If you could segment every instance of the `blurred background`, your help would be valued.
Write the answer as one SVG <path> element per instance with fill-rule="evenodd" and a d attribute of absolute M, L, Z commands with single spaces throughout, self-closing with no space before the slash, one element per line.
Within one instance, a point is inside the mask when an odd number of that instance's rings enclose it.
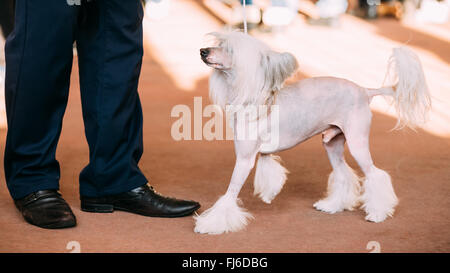
<path fill-rule="evenodd" d="M 326 192 L 326 178 L 331 168 L 318 136 L 280 155 L 290 172 L 287 184 L 276 200 L 269 206 L 252 197 L 251 181 L 246 183 L 240 197 L 255 218 L 245 231 L 217 236 L 201 236 L 193 232 L 193 219 L 189 217 L 176 220 L 140 217 L 120 212 L 102 215 L 83 213 L 79 208 L 78 175 L 90 158 L 82 119 L 76 51 L 71 79 L 70 94 L 57 154 L 61 167 L 61 191 L 74 210 L 80 224 L 76 229 L 47 232 L 25 225 L 10 199 L 5 183 L 0 183 L 0 251 L 41 251 L 64 252 L 69 240 L 79 240 L 83 252 L 105 251 L 110 252 L 265 252 L 367 252 L 366 243 L 375 239 L 381 243 L 382 252 L 450 252 L 450 231 L 448 227 L 450 200 L 450 45 L 449 1 L 427 0 L 382 1 L 378 0 L 246 0 L 246 14 L 249 34 L 263 40 L 276 50 L 290 52 L 298 58 L 299 72 L 292 80 L 316 76 L 334 76 L 348 79 L 362 86 L 375 88 L 382 86 L 392 48 L 406 44 L 419 55 L 432 96 L 433 109 L 428 123 L 416 133 L 409 130 L 390 132 L 396 121 L 394 110 L 382 97 L 376 97 L 371 104 L 374 114 L 371 132 L 371 151 L 376 164 L 390 173 L 400 202 L 394 218 L 379 224 L 365 222 L 362 210 L 331 215 L 316 211 L 311 206 Z M 192 106 L 194 96 L 203 98 L 203 107 L 208 103 L 208 77 L 212 71 L 200 60 L 199 49 L 209 44 L 208 32 L 243 27 L 242 0 L 146 0 L 145 5 L 144 30 L 145 51 L 139 88 L 144 114 L 144 154 L 141 160 L 141 169 L 159 192 L 169 195 L 197 200 L 203 205 L 201 211 L 209 207 L 226 189 L 234 164 L 233 142 L 229 141 L 176 141 L 171 138 L 171 126 L 176 119 L 170 116 L 172 108 L 178 104 Z M 0 157 L 1 164 L 6 132 L 3 93 L 4 55 L 4 37 L 0 35 Z M 12 30 L 12 0 L 0 0 L 0 21 L 4 35 Z M 348 155 L 350 165 L 356 168 L 356 164 Z M 4 181 L 2 170 L 0 181 Z"/>
<path fill-rule="evenodd" d="M 393 47 L 406 45 L 414 49 L 419 55 L 423 63 L 428 83 L 433 96 L 433 112 L 429 122 L 423 129 L 439 135 L 450 137 L 450 24 L 449 20 L 450 8 L 450 1 L 428 0 L 305 0 L 246 0 L 246 17 L 250 34 L 262 39 L 277 50 L 291 52 L 298 58 L 301 72 L 305 77 L 328 75 L 347 78 L 365 87 L 381 87 L 385 75 L 387 60 Z M 196 52 L 200 46 L 205 44 L 205 34 L 211 31 L 232 28 L 243 28 L 242 1 L 220 0 L 179 1 L 175 0 L 147 0 L 145 26 L 148 45 L 161 64 L 181 87 L 188 90 L 193 87 L 194 82 L 209 73 L 209 69 L 200 64 Z M 393 115 L 393 111 L 380 96 L 372 104 L 373 109 Z"/>
<path fill-rule="evenodd" d="M 449 21 L 450 7 L 450 0 L 245 0 L 246 8 L 245 14 L 250 34 L 259 37 L 276 49 L 291 52 L 298 58 L 303 76 L 329 75 L 347 78 L 367 87 L 378 87 L 382 85 L 386 67 L 386 62 L 392 48 L 396 46 L 407 45 L 413 48 L 420 56 L 433 97 L 433 112 L 429 122 L 423 129 L 441 136 L 450 136 L 450 25 Z M 188 90 L 194 88 L 194 83 L 209 73 L 209 69 L 199 62 L 197 50 L 207 42 L 205 34 L 212 31 L 233 28 L 243 29 L 243 0 L 145 0 L 145 32 L 146 46 L 158 62 L 181 88 Z M 4 35 L 0 39 L 0 89 L 4 84 L 4 37 L 12 31 L 14 0 L 0 0 L 0 21 Z M 372 105 L 373 109 L 394 114 L 383 99 L 377 97 Z M 0 94 L 0 128 L 6 128 L 3 90 Z"/>

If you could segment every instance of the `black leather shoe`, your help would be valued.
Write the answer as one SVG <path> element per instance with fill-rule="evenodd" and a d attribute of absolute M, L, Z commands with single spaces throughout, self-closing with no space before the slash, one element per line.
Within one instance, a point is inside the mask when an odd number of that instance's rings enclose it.
<path fill-rule="evenodd" d="M 95 198 L 91 197 L 85 197 L 81 196 L 81 209 L 86 212 L 109 213 L 115 210 L 125 211 L 141 215 L 153 217 L 167 217 L 172 218 L 177 217 L 181 217 L 190 215 L 200 207 L 199 203 L 192 201 L 180 200 L 173 198 L 161 196 L 161 195 L 155 192 L 153 188 L 145 185 L 127 192 L 115 195 Z"/>
<path fill-rule="evenodd" d="M 72 227 L 76 226 L 76 219 L 70 207 L 56 190 L 41 190 L 28 195 L 21 199 L 15 200 L 14 202 L 26 221 L 31 224 L 42 228 L 53 229 L 58 229 Z"/>

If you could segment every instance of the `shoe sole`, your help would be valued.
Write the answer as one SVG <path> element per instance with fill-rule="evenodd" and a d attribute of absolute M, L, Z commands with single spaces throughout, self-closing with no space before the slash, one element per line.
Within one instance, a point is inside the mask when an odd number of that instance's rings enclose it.
<path fill-rule="evenodd" d="M 36 225 L 36 224 L 29 221 L 25 221 L 28 223 L 35 226 L 46 229 L 65 229 L 74 227 L 77 225 L 75 220 L 74 222 L 59 223 L 44 225 Z"/>
<path fill-rule="evenodd" d="M 82 203 L 81 206 L 81 210 L 85 212 L 96 213 L 113 213 L 115 210 L 127 212 L 140 215 L 149 217 L 168 218 L 174 218 L 187 216 L 191 215 L 197 210 L 201 207 L 198 205 L 192 209 L 178 214 L 173 214 L 169 215 L 165 214 L 145 214 L 129 210 L 125 208 L 123 208 L 109 204 L 96 204 Z"/>
<path fill-rule="evenodd" d="M 60 225 L 55 225 L 39 226 L 40 227 L 46 229 L 65 229 L 69 228 L 76 227 L 76 223 L 72 223 L 68 224 Z"/>

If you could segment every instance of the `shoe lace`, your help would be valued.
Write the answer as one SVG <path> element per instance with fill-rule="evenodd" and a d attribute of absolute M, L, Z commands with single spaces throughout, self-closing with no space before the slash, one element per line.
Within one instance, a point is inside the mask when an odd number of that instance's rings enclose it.
<path fill-rule="evenodd" d="M 155 190 L 153 186 L 149 185 L 148 184 L 148 188 L 155 194 L 166 200 L 177 200 L 176 198 L 169 196 L 163 195 L 159 192 Z"/>

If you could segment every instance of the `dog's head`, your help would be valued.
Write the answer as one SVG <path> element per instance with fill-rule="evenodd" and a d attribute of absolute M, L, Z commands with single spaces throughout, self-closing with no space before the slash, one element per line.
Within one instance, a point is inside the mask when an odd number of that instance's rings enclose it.
<path fill-rule="evenodd" d="M 239 105 L 252 104 L 263 104 L 272 93 L 279 91 L 282 87 L 286 79 L 292 75 L 296 70 L 298 66 L 296 58 L 291 53 L 279 53 L 272 50 L 265 44 L 259 40 L 241 32 L 234 31 L 226 33 L 210 33 L 215 39 L 215 44 L 211 47 L 204 48 L 200 49 L 200 56 L 204 63 L 215 69 L 210 82 L 210 93 L 211 97 L 215 103 L 223 106 L 227 104 Z"/>

